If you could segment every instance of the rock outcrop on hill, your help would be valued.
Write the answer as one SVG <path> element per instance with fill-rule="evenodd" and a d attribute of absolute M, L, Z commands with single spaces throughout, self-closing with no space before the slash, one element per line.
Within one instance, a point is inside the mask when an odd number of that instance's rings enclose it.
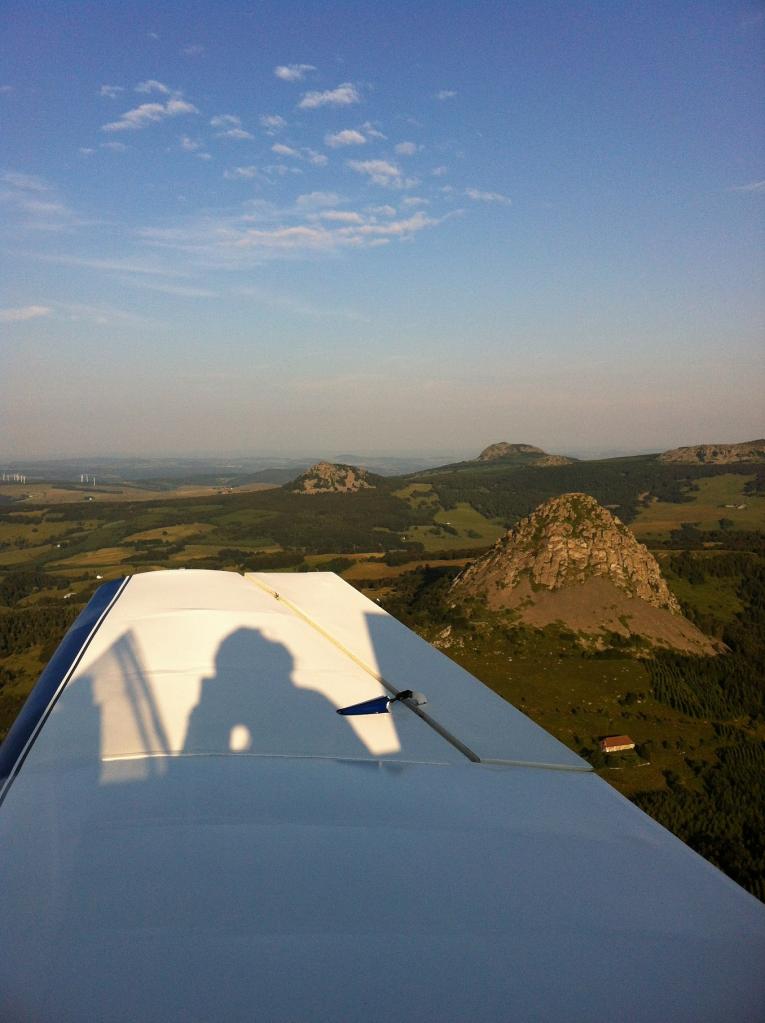
<path fill-rule="evenodd" d="M 699 653 L 715 653 L 716 645 L 681 615 L 680 606 L 662 576 L 657 561 L 624 524 L 588 494 L 572 493 L 548 500 L 500 539 L 490 552 L 464 569 L 454 581 L 450 593 L 455 600 L 477 599 L 493 610 L 512 610 L 524 623 L 541 627 L 558 621 L 576 632 L 593 635 L 613 633 L 642 636 L 657 644 Z"/>
<path fill-rule="evenodd" d="M 665 452 L 659 455 L 659 460 L 668 463 L 695 464 L 731 464 L 743 462 L 765 462 L 765 438 L 751 441 L 733 444 L 705 444 L 674 449 Z"/>
<path fill-rule="evenodd" d="M 515 455 L 524 454 L 540 456 L 545 456 L 546 452 L 544 450 L 534 446 L 525 444 L 511 444 L 507 442 L 497 442 L 486 447 L 478 456 L 478 461 L 490 461 Z"/>
<path fill-rule="evenodd" d="M 512 444 L 505 442 L 497 442 L 486 447 L 479 455 L 477 460 L 483 462 L 518 457 L 522 458 L 525 464 L 540 466 L 552 466 L 569 464 L 575 460 L 565 456 L 548 454 L 541 448 L 526 444 Z M 531 456 L 526 459 L 522 456 Z"/>
<path fill-rule="evenodd" d="M 339 463 L 319 462 L 312 466 L 293 481 L 288 487 L 296 492 L 304 494 L 337 493 L 352 493 L 364 489 L 374 489 L 374 484 L 368 473 L 362 468 Z"/>

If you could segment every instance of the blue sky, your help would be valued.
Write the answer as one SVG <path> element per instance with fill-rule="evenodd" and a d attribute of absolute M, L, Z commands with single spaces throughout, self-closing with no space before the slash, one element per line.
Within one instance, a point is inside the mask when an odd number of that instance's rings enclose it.
<path fill-rule="evenodd" d="M 751 3 L 183 3 L 23 3 L 6 0 L 0 15 L 3 242 L 0 308 L 0 457 L 111 453 L 135 454 L 471 451 L 499 439 L 536 443 L 553 450 L 658 449 L 686 442 L 744 440 L 763 433 L 765 139 L 762 130 L 764 5 Z"/>

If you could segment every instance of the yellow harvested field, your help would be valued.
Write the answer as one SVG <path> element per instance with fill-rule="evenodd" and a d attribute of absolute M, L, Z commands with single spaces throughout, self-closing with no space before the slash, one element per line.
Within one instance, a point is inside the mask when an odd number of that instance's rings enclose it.
<path fill-rule="evenodd" d="M 423 558 L 422 560 L 395 566 L 389 566 L 381 561 L 358 562 L 353 566 L 342 573 L 343 578 L 349 581 L 361 579 L 366 580 L 375 580 L 387 578 L 393 579 L 406 573 L 425 566 L 436 567 L 452 566 L 461 568 L 472 559 L 467 558 L 453 559 Z"/>
<path fill-rule="evenodd" d="M 55 568 L 70 567 L 105 567 L 129 561 L 134 552 L 132 548 L 114 547 L 108 547 L 76 554 L 68 558 L 64 558 L 55 562 Z"/>
<path fill-rule="evenodd" d="M 191 523 L 185 524 L 172 525 L 142 531 L 131 535 L 125 538 L 125 543 L 132 543 L 140 541 L 149 541 L 154 540 L 170 542 L 175 542 L 193 536 L 212 531 L 216 527 L 211 523 Z"/>

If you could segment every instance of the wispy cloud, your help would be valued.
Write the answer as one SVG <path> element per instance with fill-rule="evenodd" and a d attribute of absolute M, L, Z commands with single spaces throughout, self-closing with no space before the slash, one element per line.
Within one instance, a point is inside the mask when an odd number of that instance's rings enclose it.
<path fill-rule="evenodd" d="M 10 171 L 0 175 L 0 182 L 7 187 L 0 192 L 0 201 L 24 217 L 23 226 L 29 229 L 37 230 L 60 231 L 82 223 L 58 196 L 55 189 L 47 182 L 36 176 Z"/>
<path fill-rule="evenodd" d="M 457 91 L 453 90 L 446 89 L 442 89 L 434 94 L 434 98 L 440 101 L 442 101 L 454 98 L 457 96 Z"/>
<path fill-rule="evenodd" d="M 157 80 L 150 79 L 142 82 L 135 86 L 135 92 L 143 94 L 147 94 L 156 93 L 164 95 L 171 95 L 172 91 L 167 85 Z"/>
<path fill-rule="evenodd" d="M 170 268 L 152 261 L 137 262 L 133 260 L 124 260 L 78 257 L 67 255 L 35 254 L 31 253 L 32 258 L 56 264 L 97 270 L 109 273 L 130 274 L 165 277 L 170 278 L 184 278 L 189 275 L 175 268 Z"/>
<path fill-rule="evenodd" d="M 315 109 L 325 106 L 347 106 L 361 102 L 361 96 L 356 86 L 351 83 L 343 83 L 332 90 L 318 91 L 311 91 L 304 94 L 298 105 L 302 109 Z"/>
<path fill-rule="evenodd" d="M 347 165 L 353 170 L 368 177 L 370 181 L 383 187 L 394 188 L 400 188 L 411 187 L 417 183 L 417 179 L 403 177 L 400 169 L 397 165 L 380 159 L 362 161 L 354 160 L 347 161 Z"/>
<path fill-rule="evenodd" d="M 300 154 L 299 151 L 288 145 L 280 143 L 276 143 L 271 146 L 271 150 L 278 155 L 295 158 L 300 158 Z"/>
<path fill-rule="evenodd" d="M 480 190 L 475 188 L 466 188 L 464 194 L 469 198 L 474 201 L 499 204 L 504 205 L 511 205 L 512 201 L 510 198 L 500 193 Z"/>
<path fill-rule="evenodd" d="M 217 137 L 238 140 L 245 140 L 252 139 L 254 135 L 242 128 L 241 119 L 235 115 L 226 114 L 224 115 L 216 115 L 210 121 L 210 125 L 214 128 L 219 129 L 216 133 Z"/>
<path fill-rule="evenodd" d="M 763 180 L 755 181 L 739 186 L 734 186 L 729 190 L 736 192 L 756 193 L 765 192 L 765 179 Z"/>
<path fill-rule="evenodd" d="M 439 177 L 446 175 L 448 172 L 448 168 L 444 165 L 439 165 L 431 171 L 432 176 Z"/>
<path fill-rule="evenodd" d="M 330 206 L 336 206 L 342 202 L 341 196 L 334 192 L 320 191 L 313 191 L 313 192 L 302 194 L 297 197 L 295 204 L 299 210 L 313 209 Z"/>
<path fill-rule="evenodd" d="M 307 73 L 316 70 L 314 66 L 306 64 L 293 64 L 289 65 L 281 65 L 274 68 L 274 73 L 276 77 L 284 81 L 293 82 L 304 80 Z"/>
<path fill-rule="evenodd" d="M 247 166 L 239 166 L 232 169 L 229 169 L 224 172 L 224 178 L 231 180 L 242 179 L 252 179 L 258 176 L 259 171 L 257 167 L 253 165 Z"/>
<path fill-rule="evenodd" d="M 100 148 L 116 152 L 125 152 L 129 147 L 123 143 L 118 141 L 108 141 L 110 142 L 99 143 Z"/>
<path fill-rule="evenodd" d="M 335 210 L 324 210 L 316 215 L 321 219 L 332 222 L 352 224 L 364 224 L 364 218 L 358 212 Z"/>
<path fill-rule="evenodd" d="M 332 134 L 326 134 L 324 140 L 326 145 L 331 148 L 335 148 L 352 145 L 361 145 L 366 143 L 366 137 L 360 132 L 353 129 L 345 129 Z"/>
<path fill-rule="evenodd" d="M 99 95 L 102 97 L 113 99 L 118 97 L 120 93 L 124 92 L 124 88 L 121 86 L 102 84 L 99 90 Z"/>
<path fill-rule="evenodd" d="M 9 95 L 15 91 L 13 85 L 8 84 L 0 85 L 0 95 Z"/>
<path fill-rule="evenodd" d="M 148 290 L 185 298 L 214 298 L 219 297 L 219 292 L 210 289 L 183 285 L 177 285 L 160 282 L 154 282 L 143 279 L 134 279 L 129 282 L 135 286 Z"/>
<path fill-rule="evenodd" d="M 188 57 L 194 57 L 202 55 L 205 51 L 205 47 L 200 44 L 192 44 L 185 47 L 181 50 L 181 55 Z"/>
<path fill-rule="evenodd" d="M 199 140 L 194 139 L 187 135 L 182 135 L 179 139 L 181 149 L 188 152 L 196 152 L 202 148 L 202 144 Z"/>
<path fill-rule="evenodd" d="M 265 129 L 267 134 L 272 135 L 283 129 L 287 124 L 286 120 L 279 115 L 262 115 L 260 118 L 260 125 Z"/>
<path fill-rule="evenodd" d="M 415 143 L 408 141 L 404 141 L 395 145 L 394 149 L 396 154 L 406 156 L 415 155 L 419 147 Z"/>
<path fill-rule="evenodd" d="M 370 121 L 368 121 L 361 125 L 361 129 L 366 135 L 369 138 L 381 140 L 386 140 L 387 136 L 380 130 L 378 125 Z"/>
<path fill-rule="evenodd" d="M 48 306 L 29 305 L 31 306 L 0 309 L 0 322 L 6 323 L 17 322 L 23 322 L 42 317 L 46 317 L 50 315 L 52 311 Z"/>
<path fill-rule="evenodd" d="M 187 114 L 199 114 L 198 109 L 192 104 L 180 98 L 174 97 L 163 103 L 147 103 L 126 112 L 116 121 L 108 123 L 102 126 L 101 130 L 107 132 L 114 132 L 140 129 L 149 124 L 157 123 L 169 118 Z"/>

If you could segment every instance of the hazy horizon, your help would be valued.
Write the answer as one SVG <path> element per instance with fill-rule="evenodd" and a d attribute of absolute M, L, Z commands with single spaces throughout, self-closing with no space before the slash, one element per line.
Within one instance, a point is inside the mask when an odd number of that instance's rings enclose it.
<path fill-rule="evenodd" d="M 0 118 L 5 138 L 0 197 L 7 225 L 0 253 L 5 288 L 0 304 L 0 458 L 204 456 L 241 452 L 475 453 L 496 440 L 531 443 L 556 453 L 660 451 L 683 445 L 749 440 L 763 435 L 765 300 L 762 203 L 765 197 L 764 76 L 761 60 L 765 10 L 753 3 L 477 3 L 368 4 L 157 5 L 144 2 L 36 5 L 9 0 L 0 13 Z"/>

